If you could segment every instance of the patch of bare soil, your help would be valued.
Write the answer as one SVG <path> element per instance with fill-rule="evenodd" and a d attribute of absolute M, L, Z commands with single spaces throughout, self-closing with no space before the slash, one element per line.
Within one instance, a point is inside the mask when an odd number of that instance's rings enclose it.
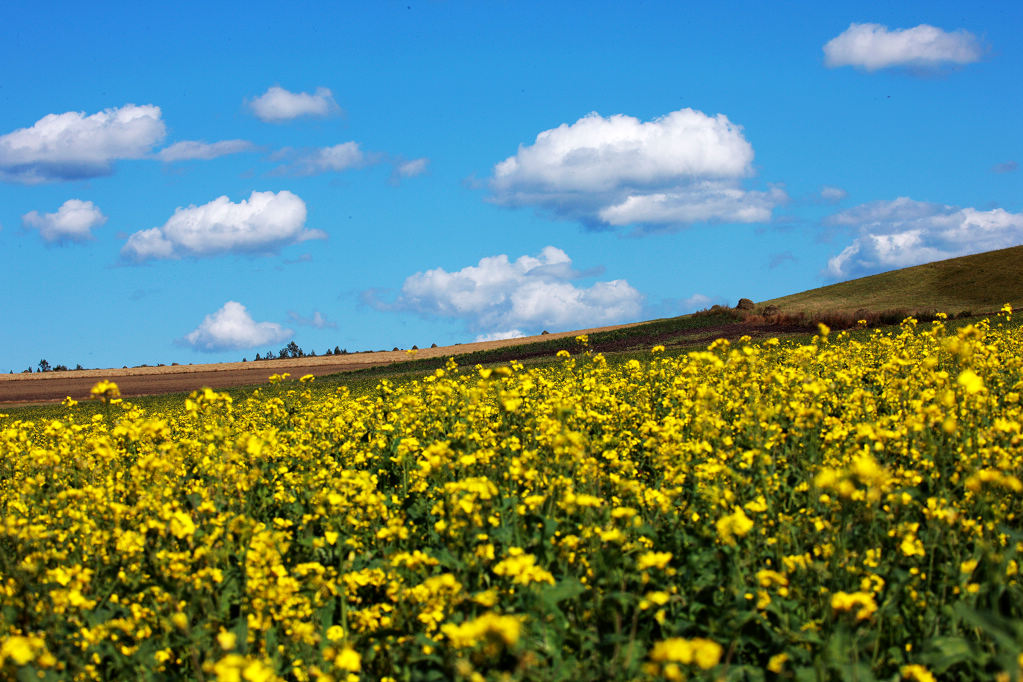
<path fill-rule="evenodd" d="M 339 355 L 226 363 L 84 370 L 23 374 L 0 374 L 0 405 L 9 405 L 58 402 L 69 396 L 77 400 L 88 399 L 90 390 L 99 380 L 108 379 L 116 382 L 125 397 L 193 391 L 205 387 L 217 389 L 262 384 L 273 374 L 288 372 L 294 378 L 309 374 L 320 376 L 425 358 L 448 357 L 472 352 L 519 345 L 634 326 L 641 323 L 628 324 L 528 337 L 420 349 L 411 354 L 403 350 L 355 353 Z"/>

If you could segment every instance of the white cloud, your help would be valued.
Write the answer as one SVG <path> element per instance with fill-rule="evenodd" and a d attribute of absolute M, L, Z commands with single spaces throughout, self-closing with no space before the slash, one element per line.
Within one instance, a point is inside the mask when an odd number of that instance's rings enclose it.
<path fill-rule="evenodd" d="M 24 226 L 40 230 L 40 234 L 47 242 L 70 241 L 80 242 L 91 240 L 93 236 L 90 230 L 105 223 L 107 219 L 93 202 L 76 199 L 69 199 L 54 213 L 41 214 L 37 211 L 31 211 L 23 215 L 22 219 Z"/>
<path fill-rule="evenodd" d="M 703 222 L 770 222 L 773 207 L 787 199 L 784 191 L 777 187 L 766 192 L 746 191 L 738 187 L 708 181 L 673 192 L 629 195 L 619 204 L 601 209 L 598 214 L 603 222 L 615 226 L 632 224 L 659 225 L 673 225 Z"/>
<path fill-rule="evenodd" d="M 785 196 L 779 189 L 768 192 L 748 192 L 741 188 L 740 180 L 752 175 L 753 149 L 738 127 L 721 114 L 712 117 L 688 107 L 647 122 L 620 113 L 606 118 L 593 112 L 575 122 L 539 133 L 532 145 L 521 145 L 516 154 L 495 165 L 490 184 L 495 202 L 510 206 L 538 206 L 564 218 L 580 220 L 592 226 L 633 224 L 678 227 L 695 222 L 735 221 L 754 222 L 769 220 L 772 206 Z"/>
<path fill-rule="evenodd" d="M 978 61 L 982 54 L 980 42 L 974 35 L 964 30 L 950 32 L 925 24 L 908 29 L 889 30 L 886 26 L 870 23 L 852 23 L 846 31 L 831 40 L 823 47 L 827 67 L 856 66 L 870 71 L 893 67 L 935 67 L 945 64 L 964 64 Z"/>
<path fill-rule="evenodd" d="M 298 325 L 305 326 L 310 326 L 318 329 L 331 328 L 337 328 L 337 324 L 329 320 L 318 311 L 314 311 L 313 315 L 307 318 L 294 311 L 288 311 L 289 320 Z"/>
<path fill-rule="evenodd" d="M 497 341 L 525 337 L 526 335 L 518 329 L 510 330 L 477 335 L 474 340 L 477 342 L 482 342 Z"/>
<path fill-rule="evenodd" d="M 915 201 L 904 196 L 892 201 L 879 201 L 861 205 L 828 218 L 828 223 L 853 230 L 856 236 L 852 242 L 828 261 L 827 275 L 842 279 L 1023 244 L 1023 214 L 996 209 L 986 211 Z"/>
<path fill-rule="evenodd" d="M 704 294 L 696 293 L 682 301 L 681 304 L 682 312 L 687 313 L 708 308 L 714 300 Z"/>
<path fill-rule="evenodd" d="M 394 309 L 413 310 L 423 314 L 461 318 L 484 337 L 505 334 L 523 334 L 523 330 L 540 331 L 544 326 L 565 329 L 595 326 L 630 320 L 640 316 L 643 296 L 624 280 L 597 282 L 587 287 L 571 283 L 581 275 L 572 269 L 570 258 L 560 249 L 549 245 L 537 256 L 522 256 L 513 262 L 504 254 L 481 259 L 478 264 L 451 273 L 439 268 L 414 274 L 406 279 L 396 304 L 379 306 Z"/>
<path fill-rule="evenodd" d="M 397 175 L 404 178 L 417 176 L 423 173 L 427 170 L 429 158 L 420 158 L 400 163 L 396 169 Z"/>
<path fill-rule="evenodd" d="M 230 252 L 273 252 L 286 245 L 306 240 L 327 237 L 322 231 L 305 229 L 306 207 L 302 199 L 289 191 L 273 192 L 253 191 L 249 198 L 233 204 L 225 195 L 203 205 L 178 208 L 163 226 L 140 231 L 131 235 L 121 252 L 123 257 L 136 261 L 159 258 L 174 258 L 184 256 L 207 256 Z"/>
<path fill-rule="evenodd" d="M 199 326 L 184 337 L 183 342 L 199 351 L 210 352 L 245 349 L 268 344 L 273 344 L 288 340 L 292 337 L 293 331 L 275 323 L 267 322 L 255 323 L 243 304 L 229 300 L 221 309 L 211 315 L 207 315 Z"/>
<path fill-rule="evenodd" d="M 158 159 L 165 162 L 174 162 L 188 160 L 210 160 L 221 156 L 251 151 L 256 147 L 250 141 L 235 139 L 209 143 L 202 141 L 183 141 L 175 143 L 161 150 L 157 154 Z"/>
<path fill-rule="evenodd" d="M 836 203 L 846 198 L 848 195 L 847 191 L 841 188 L 830 186 L 823 186 L 820 191 L 820 199 L 829 203 Z"/>
<path fill-rule="evenodd" d="M 358 143 L 351 141 L 332 146 L 308 150 L 283 149 L 275 155 L 279 158 L 293 158 L 291 162 L 279 168 L 277 172 L 299 175 L 312 175 L 327 172 L 339 172 L 363 166 L 371 162 L 370 158 L 361 150 Z"/>
<path fill-rule="evenodd" d="M 272 86 L 265 93 L 248 102 L 248 106 L 259 119 L 265 122 L 278 123 L 305 116 L 318 117 L 325 117 L 339 110 L 330 90 L 321 86 L 312 94 L 303 92 L 299 93 L 293 93 L 278 86 Z"/>
<path fill-rule="evenodd" d="M 120 108 L 112 108 L 90 115 L 80 112 L 49 114 L 38 121 L 32 127 L 19 129 L 0 137 L 0 180 L 31 184 L 52 181 L 85 179 L 110 174 L 115 160 L 143 158 L 165 135 L 165 126 L 161 118 L 160 108 L 156 106 L 128 104 Z"/>

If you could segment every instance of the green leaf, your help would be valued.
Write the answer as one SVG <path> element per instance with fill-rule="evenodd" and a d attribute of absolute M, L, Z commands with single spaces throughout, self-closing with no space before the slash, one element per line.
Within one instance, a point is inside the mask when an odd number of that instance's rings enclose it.
<path fill-rule="evenodd" d="M 954 665 L 970 660 L 972 656 L 972 652 L 969 642 L 963 638 L 952 636 L 934 637 L 927 642 L 925 649 L 920 658 L 921 662 L 927 665 L 933 673 L 942 674 Z"/>
<path fill-rule="evenodd" d="M 569 577 L 563 580 L 555 585 L 544 588 L 540 594 L 541 600 L 544 604 L 552 607 L 563 601 L 573 599 L 584 593 L 588 589 L 578 579 Z"/>

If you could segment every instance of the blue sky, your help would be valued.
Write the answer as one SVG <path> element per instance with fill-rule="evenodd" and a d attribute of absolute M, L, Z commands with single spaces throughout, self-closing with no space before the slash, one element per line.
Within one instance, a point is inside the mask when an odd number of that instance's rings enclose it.
<path fill-rule="evenodd" d="M 406 2 L 365 3 L 101 3 L 7 3 L 0 7 L 0 258 L 5 295 L 0 304 L 0 370 L 19 372 L 40 362 L 91 367 L 248 359 L 294 341 L 308 351 L 408 348 L 677 315 L 744 297 L 761 300 L 911 264 L 1023 243 L 1023 4 L 1000 3 L 606 3 Z"/>

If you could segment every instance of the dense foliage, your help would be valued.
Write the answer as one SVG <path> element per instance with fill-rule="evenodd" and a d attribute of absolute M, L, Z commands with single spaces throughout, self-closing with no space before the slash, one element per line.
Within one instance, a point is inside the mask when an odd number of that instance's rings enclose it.
<path fill-rule="evenodd" d="M 996 320 L 949 331 L 939 321 L 857 339 L 822 332 L 808 345 L 717 341 L 704 351 L 671 357 L 658 347 L 647 360 L 614 364 L 584 350 L 549 367 L 448 368 L 399 386 L 385 381 L 364 396 L 279 378 L 245 402 L 208 390 L 194 394 L 179 410 L 151 413 L 118 399 L 116 385 L 104 381 L 93 390 L 106 410 L 91 417 L 70 401 L 51 419 L 0 421 L 0 676 L 27 679 L 396 679 L 906 679 L 1019 677 L 1023 640 L 1023 593 L 1019 585 L 1023 337 L 1006 312 Z"/>

